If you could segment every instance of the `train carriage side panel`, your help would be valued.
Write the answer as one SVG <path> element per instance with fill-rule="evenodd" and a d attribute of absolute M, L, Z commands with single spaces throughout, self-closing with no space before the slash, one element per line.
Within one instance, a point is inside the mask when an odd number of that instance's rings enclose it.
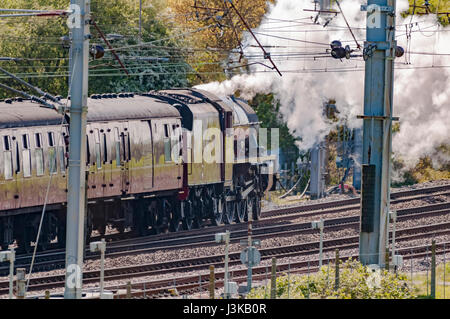
<path fill-rule="evenodd" d="M 15 196 L 17 192 L 16 188 L 17 184 L 15 180 L 14 165 L 14 161 L 15 155 L 12 142 L 12 131 L 8 129 L 0 130 L 0 134 L 2 141 L 2 156 L 0 156 L 0 210 L 7 210 L 16 208 L 17 200 L 16 202 Z"/>
<path fill-rule="evenodd" d="M 223 161 L 222 168 L 222 178 L 225 184 L 231 184 L 233 175 L 233 159 L 227 157 L 227 150 L 233 150 L 233 140 L 234 140 L 232 132 L 233 124 L 233 109 L 222 100 L 222 99 L 207 91 L 202 90 L 198 89 L 191 89 L 192 94 L 197 97 L 201 97 L 206 99 L 216 107 L 219 112 L 221 129 L 222 133 L 222 157 Z"/>
<path fill-rule="evenodd" d="M 130 186 L 130 193 L 134 194 L 147 192 L 153 190 L 153 157 L 152 140 L 151 121 L 129 121 L 129 127 L 131 156 L 130 169 L 130 173 L 132 182 Z"/>
<path fill-rule="evenodd" d="M 181 188 L 182 184 L 181 168 L 181 164 L 177 162 L 177 158 L 174 158 L 172 150 L 173 148 L 173 126 L 180 125 L 179 119 L 173 118 L 162 118 L 158 119 L 152 120 L 153 147 L 153 151 L 155 163 L 154 178 L 155 190 L 173 190 Z"/>

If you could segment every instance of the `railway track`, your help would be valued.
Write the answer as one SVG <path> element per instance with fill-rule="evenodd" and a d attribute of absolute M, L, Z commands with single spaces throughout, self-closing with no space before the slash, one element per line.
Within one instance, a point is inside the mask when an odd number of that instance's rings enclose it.
<path fill-rule="evenodd" d="M 211 256 L 171 261 L 159 263 L 146 264 L 123 267 L 113 268 L 105 270 L 105 281 L 130 279 L 134 277 L 155 276 L 168 274 L 207 270 L 210 265 L 214 265 L 217 269 L 223 266 L 224 255 L 215 255 Z M 273 257 L 282 258 L 304 256 L 309 256 L 318 254 L 319 242 L 309 242 L 305 243 L 278 247 L 271 247 L 260 250 L 262 260 L 269 259 Z M 450 234 L 450 222 L 407 228 L 398 230 L 396 242 L 400 243 L 420 239 L 428 239 L 432 233 L 435 236 L 446 235 Z M 36 278 L 31 278 L 30 282 L 29 291 L 32 291 L 64 287 L 65 281 L 65 275 L 56 275 Z M 356 249 L 359 245 L 359 236 L 352 236 L 348 237 L 325 240 L 323 243 L 323 249 L 324 253 L 333 251 L 337 248 L 341 250 L 350 249 Z M 83 273 L 83 284 L 99 282 L 99 271 L 87 271 Z M 229 256 L 230 260 L 229 265 L 233 266 L 241 264 L 239 258 L 240 253 L 231 253 Z M 8 291 L 8 281 L 2 281 L 0 284 L 0 294 L 6 294 Z"/>
<path fill-rule="evenodd" d="M 206 292 L 209 288 L 210 275 L 207 273 L 194 276 L 187 276 L 179 279 L 174 283 L 174 279 L 167 279 L 141 282 L 133 284 L 133 289 L 130 296 L 137 298 L 157 298 L 174 297 L 174 291 L 176 296 L 192 294 L 202 292 Z M 300 274 L 313 273 L 319 270 L 319 260 L 311 260 L 289 263 L 277 264 L 277 272 L 278 276 L 290 274 Z M 396 249 L 400 255 L 402 255 L 404 260 L 423 258 L 430 257 L 430 245 L 424 245 L 412 247 Z M 268 281 L 271 277 L 268 273 L 268 267 L 262 266 L 253 268 L 252 277 L 254 282 Z M 126 285 L 117 285 L 104 288 L 114 293 L 116 299 L 127 298 Z M 232 280 L 238 284 L 247 282 L 247 269 L 242 269 L 238 270 L 234 270 Z M 224 284 L 224 271 L 215 272 L 215 288 L 222 288 Z M 444 254 L 444 245 L 448 247 L 450 242 L 436 244 L 436 254 Z M 326 265 L 336 262 L 334 258 L 323 258 L 323 264 Z M 342 262 L 349 259 L 358 259 L 358 255 L 352 255 L 339 258 Z M 98 299 L 97 296 L 92 299 Z"/>
<path fill-rule="evenodd" d="M 282 224 L 298 217 L 311 217 L 326 214 L 335 214 L 349 210 L 358 209 L 359 205 L 348 205 L 354 199 L 331 202 L 333 209 L 328 209 L 330 202 L 281 209 L 259 221 L 254 222 L 253 234 L 262 239 L 273 237 L 289 232 L 293 235 L 303 233 L 307 234 L 312 232 L 310 223 L 300 223 Z M 210 244 L 214 246 L 214 234 L 225 229 L 217 226 L 187 232 L 171 233 L 135 239 L 130 239 L 109 243 L 107 249 L 107 257 L 115 257 L 134 254 L 149 253 L 159 249 L 173 249 L 185 246 L 196 247 Z M 424 199 L 430 196 L 449 195 L 450 184 L 436 187 L 394 193 L 396 198 L 392 200 L 392 204 L 408 201 Z M 418 218 L 445 214 L 450 207 L 448 202 L 431 205 L 398 210 L 399 222 L 404 218 Z M 64 267 L 64 249 L 50 252 L 37 253 L 34 271 L 45 271 Z M 328 231 L 352 227 L 359 227 L 359 216 L 350 216 L 341 218 L 329 219 L 324 223 Z M 245 238 L 247 230 L 247 223 L 225 226 L 231 233 L 232 243 Z M 18 266 L 29 269 L 31 259 L 31 255 L 19 256 L 15 259 Z M 0 270 L 0 274 L 7 275 L 10 267 L 5 264 Z M 99 256 L 86 251 L 86 259 L 95 259 Z M 264 226 L 269 223 L 275 224 L 280 223 L 274 226 Z M 425 194 L 417 194 L 419 190 Z"/>

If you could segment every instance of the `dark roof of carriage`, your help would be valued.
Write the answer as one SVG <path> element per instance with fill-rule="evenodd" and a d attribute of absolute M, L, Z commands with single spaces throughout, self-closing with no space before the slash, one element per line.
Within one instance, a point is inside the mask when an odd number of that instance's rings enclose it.
<path fill-rule="evenodd" d="M 179 112 L 172 106 L 163 100 L 151 97 L 137 96 L 132 97 L 114 98 L 88 99 L 88 122 L 97 122 L 127 120 L 153 118 L 180 117 Z M 56 125 L 60 124 L 62 119 L 60 114 L 53 110 L 44 108 L 37 103 L 26 100 L 20 101 L 14 100 L 12 103 L 0 102 L 0 128 L 7 128 L 31 126 L 35 126 Z"/>

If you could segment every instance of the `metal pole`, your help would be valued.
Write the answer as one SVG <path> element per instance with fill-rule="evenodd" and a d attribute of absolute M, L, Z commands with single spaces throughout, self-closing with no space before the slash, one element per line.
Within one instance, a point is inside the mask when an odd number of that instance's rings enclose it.
<path fill-rule="evenodd" d="M 339 289 L 339 264 L 340 260 L 339 255 L 339 249 L 336 249 L 335 254 L 335 285 L 334 289 L 337 290 Z"/>
<path fill-rule="evenodd" d="M 387 243 L 386 232 L 386 224 L 390 203 L 390 162 L 392 138 L 393 85 L 394 62 L 396 45 L 395 36 L 395 14 L 396 0 L 368 0 L 367 6 L 362 6 L 362 10 L 368 11 L 366 32 L 367 40 L 364 44 L 365 74 L 364 102 L 363 131 L 363 153 L 362 162 L 363 166 L 361 206 L 360 259 L 364 265 L 375 264 L 382 266 L 386 253 L 385 248 Z"/>
<path fill-rule="evenodd" d="M 353 154 L 354 158 L 353 173 L 353 185 L 356 190 L 361 190 L 361 168 L 362 146 L 362 130 L 363 129 L 359 128 L 354 130 L 354 145 Z"/>
<path fill-rule="evenodd" d="M 411 269 L 410 268 L 411 276 L 411 288 L 413 284 L 413 262 L 412 247 L 410 250 L 411 259 L 410 260 L 410 267 Z"/>
<path fill-rule="evenodd" d="M 431 296 L 434 300 L 436 297 L 436 243 L 434 239 L 432 242 L 432 247 L 431 266 Z"/>
<path fill-rule="evenodd" d="M 25 289 L 26 285 L 25 272 L 25 268 L 18 268 L 17 271 L 17 299 L 24 299 L 25 297 Z"/>
<path fill-rule="evenodd" d="M 276 259 L 274 256 L 272 259 L 271 280 L 271 293 L 270 298 L 272 299 L 276 299 Z"/>
<path fill-rule="evenodd" d="M 290 257 L 288 260 L 288 296 L 287 296 L 289 300 L 290 298 Z"/>
<path fill-rule="evenodd" d="M 210 265 L 210 278 L 209 283 L 210 283 L 209 287 L 210 293 L 210 299 L 215 299 L 215 269 L 214 265 Z"/>
<path fill-rule="evenodd" d="M 132 282 L 128 281 L 126 287 L 126 297 L 127 299 L 131 299 L 131 283 Z"/>
<path fill-rule="evenodd" d="M 389 261 L 390 263 L 389 256 L 389 247 L 386 247 L 385 256 L 385 268 L 389 273 L 390 268 Z"/>
<path fill-rule="evenodd" d="M 100 298 L 104 297 L 103 296 L 104 286 L 104 264 L 106 245 L 105 240 L 103 237 L 101 241 L 102 242 L 101 257 L 101 263 L 100 282 Z"/>
<path fill-rule="evenodd" d="M 68 20 L 72 22 L 71 28 L 72 40 L 71 61 L 72 65 L 71 84 L 70 128 L 67 208 L 66 262 L 66 280 L 64 298 L 69 299 L 80 299 L 82 292 L 82 274 L 84 243 L 85 194 L 86 136 L 87 101 L 88 87 L 89 41 L 90 0 L 71 0 L 71 8 L 77 8 Z M 78 9 L 79 15 L 77 20 Z"/>
<path fill-rule="evenodd" d="M 247 290 L 248 294 L 251 290 L 252 286 L 252 266 L 254 258 L 254 256 L 249 256 L 248 260 L 247 279 Z M 252 216 L 251 212 L 249 212 L 248 217 L 248 250 L 249 254 L 253 254 L 252 245 Z"/>
<path fill-rule="evenodd" d="M 307 276 L 307 280 L 308 292 L 307 299 L 310 299 L 310 281 L 309 283 L 310 275 L 310 261 L 308 261 Z"/>
<path fill-rule="evenodd" d="M 15 253 L 14 248 L 11 248 L 10 253 L 10 265 L 9 284 L 9 299 L 12 299 L 13 297 L 13 285 L 14 273 L 14 269 Z"/>
<path fill-rule="evenodd" d="M 443 246 L 444 250 L 444 261 L 443 259 L 444 265 L 443 282 L 444 282 L 443 286 L 444 288 L 443 295 L 443 299 L 445 299 L 446 291 L 446 251 L 445 242 Z"/>
<path fill-rule="evenodd" d="M 429 277 L 428 273 L 429 271 L 428 267 L 428 263 L 425 264 L 427 265 L 426 272 L 426 280 L 427 292 L 427 296 L 429 293 Z M 427 248 L 427 252 L 426 259 L 428 262 L 428 245 Z"/>
<path fill-rule="evenodd" d="M 392 240 L 392 254 L 391 252 L 392 258 L 394 258 L 395 254 L 395 243 L 396 227 L 396 223 L 397 213 L 395 212 L 391 212 L 391 214 L 393 222 Z"/>
<path fill-rule="evenodd" d="M 319 253 L 319 268 L 323 267 L 322 266 L 323 254 L 323 238 L 324 222 L 322 218 L 320 220 L 319 230 L 320 228 L 320 236 Z"/>
<path fill-rule="evenodd" d="M 230 237 L 230 233 L 227 229 L 226 233 L 225 244 L 225 263 L 224 268 L 225 266 L 224 272 L 225 270 L 224 277 L 224 295 L 225 299 L 229 299 L 228 284 L 228 253 Z"/>

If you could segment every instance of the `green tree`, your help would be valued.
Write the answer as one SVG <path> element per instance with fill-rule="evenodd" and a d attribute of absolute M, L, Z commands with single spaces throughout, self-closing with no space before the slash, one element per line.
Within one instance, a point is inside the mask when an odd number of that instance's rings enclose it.
<path fill-rule="evenodd" d="M 395 274 L 382 270 L 374 274 L 366 267 L 357 261 L 350 259 L 342 264 L 340 272 L 340 284 L 337 290 L 334 289 L 335 278 L 334 265 L 324 266 L 316 273 L 305 275 L 291 275 L 289 279 L 286 275 L 277 278 L 277 298 L 284 299 L 288 297 L 292 299 L 303 299 L 307 298 L 316 299 L 413 299 L 417 297 L 417 289 L 408 285 L 408 281 L 406 276 L 402 274 Z M 257 299 L 267 298 L 267 292 L 270 291 L 270 285 L 257 288 L 252 290 L 246 298 Z"/>
<path fill-rule="evenodd" d="M 258 119 L 262 122 L 261 127 L 266 128 L 279 128 L 279 145 L 283 159 L 285 162 L 289 163 L 296 162 L 300 154 L 298 148 L 295 143 L 297 139 L 291 133 L 279 110 L 280 108 L 280 103 L 275 98 L 273 94 L 264 95 L 262 94 L 258 94 L 249 103 L 254 109 L 258 115 Z M 270 135 L 267 142 L 269 147 L 271 146 Z"/>
<path fill-rule="evenodd" d="M 91 60 L 90 64 L 89 93 L 121 92 L 126 91 L 145 91 L 183 86 L 187 85 L 186 77 L 191 68 L 185 61 L 185 55 L 178 46 L 180 42 L 174 35 L 173 26 L 165 21 L 166 5 L 164 0 L 144 1 L 142 16 L 142 39 L 139 39 L 139 8 L 134 0 L 96 0 L 91 3 L 92 17 L 114 47 L 131 76 L 126 76 L 95 28 L 91 25 L 92 45 L 102 45 L 106 50 L 105 56 L 99 60 Z M 53 94 L 67 95 L 68 87 L 68 79 L 69 51 L 62 46 L 61 37 L 70 35 L 65 18 L 51 17 L 27 17 L 25 18 L 5 18 L 0 23 L 0 56 L 20 58 L 18 62 L 4 61 L 0 63 L 2 67 Z M 68 0 L 1 0 L 0 5 L 4 8 L 43 9 L 67 9 Z M 1 75 L 2 82 L 18 89 L 17 83 Z M 9 92 L 1 91 L 1 97 L 15 96 Z M 148 45 L 138 46 L 140 40 Z"/>

